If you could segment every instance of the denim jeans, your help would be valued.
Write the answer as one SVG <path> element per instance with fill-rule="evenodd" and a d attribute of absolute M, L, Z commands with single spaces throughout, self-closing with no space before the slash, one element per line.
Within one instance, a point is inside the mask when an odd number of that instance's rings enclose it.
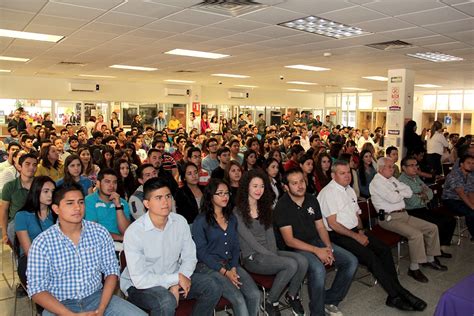
<path fill-rule="evenodd" d="M 308 261 L 308 292 L 310 301 L 309 305 L 311 316 L 325 316 L 324 304 L 338 305 L 345 297 L 350 287 L 354 275 L 358 266 L 358 261 L 356 257 L 346 250 L 336 245 L 332 244 L 335 260 L 334 264 L 337 270 L 335 278 L 330 288 L 325 290 L 326 269 L 324 265 L 317 256 L 312 253 L 298 250 L 297 252 L 305 256 Z M 315 240 L 310 243 L 318 247 L 326 247 L 321 240 Z"/>
<path fill-rule="evenodd" d="M 447 199 L 442 202 L 447 206 L 448 210 L 456 215 L 461 216 L 465 216 L 465 219 L 468 230 L 471 236 L 471 238 L 474 238 L 474 213 L 467 204 L 463 201 L 461 200 Z"/>
<path fill-rule="evenodd" d="M 266 255 L 258 253 L 243 259 L 243 265 L 249 272 L 265 275 L 276 275 L 271 288 L 268 294 L 267 300 L 272 303 L 278 302 L 281 295 L 286 286 L 288 285 L 288 292 L 291 296 L 296 297 L 307 272 L 308 266 L 308 261 L 304 256 L 296 252 L 278 251 L 276 255 Z"/>
<path fill-rule="evenodd" d="M 129 297 L 129 301 L 142 308 L 150 312 L 151 316 L 160 316 L 175 315 L 175 311 L 177 304 L 175 296 L 166 288 L 159 286 L 147 289 L 137 289 L 132 286 L 127 291 Z M 191 287 L 186 299 L 196 299 L 196 303 L 193 308 L 192 315 L 201 316 L 206 316 L 213 315 L 214 308 L 218 302 L 222 295 L 222 289 L 213 278 L 201 273 L 194 273 L 191 277 Z"/>
<path fill-rule="evenodd" d="M 222 289 L 222 296 L 230 301 L 235 316 L 257 316 L 260 304 L 260 300 L 261 294 L 252 278 L 250 276 L 242 267 L 238 266 L 237 269 L 237 273 L 240 277 L 240 282 L 242 283 L 239 289 L 233 285 L 229 279 L 221 274 L 217 271 L 211 269 L 202 263 L 198 263 L 196 269 L 198 272 L 207 274 L 215 279 Z"/>
<path fill-rule="evenodd" d="M 104 313 L 105 316 L 128 316 L 132 315 L 141 316 L 146 316 L 147 314 L 143 311 L 137 307 L 130 303 L 114 295 L 113 295 Z M 71 311 L 75 313 L 78 313 L 90 311 L 95 311 L 99 306 L 102 293 L 102 289 L 98 291 L 85 298 L 76 300 L 70 299 L 62 301 L 60 302 Z M 56 315 L 46 310 L 44 310 L 42 314 L 44 316 L 53 316 Z"/>

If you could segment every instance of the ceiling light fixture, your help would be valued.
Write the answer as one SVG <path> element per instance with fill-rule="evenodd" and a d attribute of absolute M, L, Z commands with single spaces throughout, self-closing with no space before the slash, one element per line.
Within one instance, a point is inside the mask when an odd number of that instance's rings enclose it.
<path fill-rule="evenodd" d="M 343 38 L 360 36 L 367 35 L 372 33 L 365 31 L 359 28 L 315 16 L 310 16 L 301 18 L 277 24 L 284 27 L 311 33 L 324 36 L 338 39 Z"/>
<path fill-rule="evenodd" d="M 0 37 L 5 37 L 21 39 L 32 40 L 51 42 L 57 43 L 58 42 L 64 38 L 64 36 L 46 34 L 27 32 L 17 31 L 5 29 L 0 29 Z"/>
<path fill-rule="evenodd" d="M 158 68 L 146 67 L 139 66 L 121 65 L 116 64 L 114 65 L 109 66 L 109 68 L 122 69 L 130 70 L 145 71 L 154 71 L 158 70 Z"/>
<path fill-rule="evenodd" d="M 367 91 L 367 89 L 352 87 L 342 87 L 343 90 L 347 90 L 358 91 Z"/>
<path fill-rule="evenodd" d="M 174 49 L 166 52 L 164 53 L 173 55 L 184 56 L 201 58 L 214 59 L 219 59 L 231 56 L 229 55 L 214 53 L 200 51 L 181 49 Z"/>
<path fill-rule="evenodd" d="M 434 62 L 449 62 L 460 61 L 464 60 L 463 58 L 437 52 L 425 52 L 423 53 L 407 54 L 408 56 Z"/>
<path fill-rule="evenodd" d="M 11 71 L 12 70 L 4 69 L 0 69 L 0 73 L 10 73 Z"/>
<path fill-rule="evenodd" d="M 287 84 L 291 84 L 306 85 L 317 85 L 317 83 L 310 82 L 300 81 L 288 81 Z"/>
<path fill-rule="evenodd" d="M 362 78 L 370 80 L 381 81 L 388 81 L 388 78 L 387 77 L 379 76 L 365 76 L 367 77 L 362 77 Z"/>
<path fill-rule="evenodd" d="M 438 88 L 442 87 L 442 86 L 431 84 L 415 84 L 416 87 L 429 88 Z"/>
<path fill-rule="evenodd" d="M 250 85 L 235 85 L 236 87 L 251 88 L 258 88 L 258 86 Z"/>
<path fill-rule="evenodd" d="M 287 89 L 288 91 L 295 92 L 307 92 L 310 90 L 298 89 Z"/>
<path fill-rule="evenodd" d="M 105 75 L 100 75 L 84 74 L 80 74 L 77 76 L 84 77 L 101 78 L 116 78 L 115 76 Z"/>
<path fill-rule="evenodd" d="M 291 65 L 285 66 L 285 68 L 289 68 L 296 69 L 312 71 L 327 71 L 331 69 L 329 68 L 327 68 L 314 66 L 304 65 L 298 64 L 296 65 Z"/>
<path fill-rule="evenodd" d="M 251 77 L 246 75 L 230 74 L 212 74 L 212 76 L 224 77 L 233 78 L 248 78 Z"/>
<path fill-rule="evenodd" d="M 182 83 L 186 84 L 195 83 L 195 81 L 187 80 L 182 80 L 172 79 L 168 79 L 163 81 L 166 81 L 164 82 L 175 83 Z"/>
<path fill-rule="evenodd" d="M 22 62 L 26 62 L 30 60 L 29 58 L 10 57 L 8 56 L 0 56 L 0 60 L 5 61 L 9 61 Z"/>

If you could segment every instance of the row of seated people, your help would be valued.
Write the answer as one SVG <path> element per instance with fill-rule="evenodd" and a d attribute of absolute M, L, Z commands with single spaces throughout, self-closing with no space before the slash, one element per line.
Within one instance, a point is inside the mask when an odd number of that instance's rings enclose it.
<path fill-rule="evenodd" d="M 262 175 L 257 171 L 251 171 L 244 176 L 242 183 L 248 183 L 248 189 L 241 190 L 237 202 L 237 207 L 234 215 L 227 206 L 229 199 L 229 186 L 222 181 L 214 180 L 206 189 L 204 199 L 209 204 L 196 219 L 192 226 L 194 243 L 192 239 L 186 224 L 171 238 L 171 242 L 165 242 L 157 238 L 150 238 L 140 235 L 132 242 L 133 231 L 143 229 L 143 233 L 154 232 L 159 235 L 163 235 L 173 222 L 182 222 L 188 224 L 178 215 L 170 213 L 172 206 L 172 195 L 166 181 L 152 180 L 147 181 L 144 187 L 144 203 L 149 211 L 135 222 L 126 230 L 124 238 L 124 246 L 129 266 L 122 275 L 121 288 L 129 295 L 131 302 L 135 285 L 143 290 L 161 285 L 150 286 L 153 275 L 159 275 L 160 282 L 167 280 L 171 282 L 168 288 L 160 286 L 172 294 L 179 294 L 179 288 L 183 291 L 184 296 L 194 297 L 192 286 L 195 282 L 188 283 L 193 275 L 205 274 L 216 282 L 224 296 L 230 300 L 236 310 L 240 307 L 246 307 L 247 313 L 253 314 L 258 308 L 259 302 L 245 299 L 249 297 L 244 293 L 248 291 L 255 293 L 256 289 L 251 279 L 247 277 L 245 270 L 241 269 L 239 264 L 240 250 L 242 251 L 242 264 L 251 271 L 252 264 L 257 265 L 260 261 L 255 258 L 260 252 L 252 247 L 259 245 L 268 248 L 268 255 L 276 255 L 284 257 L 277 248 L 273 248 L 270 235 L 268 231 L 272 225 L 276 226 L 286 246 L 298 251 L 290 253 L 296 258 L 295 252 L 302 254 L 299 259 L 293 259 L 298 267 L 292 276 L 291 281 L 283 282 L 283 288 L 290 282 L 289 294 L 288 296 L 294 310 L 298 311 L 298 290 L 301 284 L 302 269 L 301 258 L 306 257 L 308 269 L 308 285 L 310 296 L 310 310 L 316 314 L 321 313 L 341 314 L 336 305 L 344 298 L 350 285 L 357 263 L 354 256 L 330 242 L 329 235 L 333 241 L 340 235 L 347 237 L 358 242 L 355 248 L 370 249 L 375 255 L 371 262 L 367 262 L 368 256 L 359 256 L 357 250 L 351 249 L 352 245 L 344 245 L 344 241 L 339 241 L 340 245 L 356 255 L 361 263 L 367 264 L 388 292 L 387 304 L 402 309 L 410 310 L 414 309 L 421 310 L 427 307 L 425 303 L 408 292 L 399 283 L 396 274 L 392 272 L 393 262 L 379 262 L 392 256 L 382 255 L 374 248 L 377 243 L 364 235 L 359 229 L 360 220 L 357 215 L 358 207 L 350 210 L 349 204 L 338 207 L 333 198 L 335 193 L 331 191 L 331 186 L 327 186 L 318 197 L 324 215 L 329 212 L 327 217 L 324 221 L 316 197 L 306 194 L 306 184 L 303 173 L 297 169 L 291 169 L 284 177 L 285 188 L 287 192 L 278 202 L 272 215 L 271 207 L 274 197 L 266 175 Z M 56 197 L 64 198 L 69 191 L 56 190 L 52 210 L 58 214 L 61 225 L 54 225 L 55 229 L 47 230 L 50 236 L 54 230 L 61 236 L 63 241 L 72 241 L 71 258 L 66 255 L 61 256 L 49 255 L 45 248 L 41 248 L 34 258 L 31 251 L 37 243 L 42 242 L 35 240 L 28 256 L 28 282 L 29 292 L 39 304 L 44 306 L 41 293 L 59 291 L 59 297 L 54 296 L 60 301 L 64 301 L 64 297 L 60 286 L 45 288 L 51 286 L 52 278 L 59 284 L 64 281 L 67 272 L 59 267 L 69 260 L 79 265 L 78 269 L 83 273 L 78 273 L 74 268 L 74 264 L 67 265 L 72 275 L 80 275 L 76 280 L 76 289 L 70 279 L 65 290 L 80 296 L 84 297 L 84 277 L 83 272 L 84 264 L 81 260 L 81 253 L 77 251 L 83 238 L 82 234 L 89 222 L 82 220 L 84 209 L 83 205 L 81 210 L 81 201 L 77 201 L 75 211 L 72 216 L 76 219 L 76 233 L 63 229 L 63 223 L 68 221 L 61 218 L 61 200 Z M 444 268 L 434 257 L 441 254 L 437 234 L 437 228 L 433 224 L 435 233 L 431 235 L 432 241 L 420 262 L 428 261 L 427 266 L 437 269 Z M 333 186 L 347 188 L 351 180 L 350 173 L 347 163 L 334 163 L 333 168 Z M 193 269 L 180 274 L 180 269 L 185 267 L 182 260 L 186 237 L 189 245 L 196 244 L 198 265 L 195 259 L 189 264 Z M 325 274 L 324 264 L 329 265 L 334 263 L 338 269 L 336 278 L 331 288 L 325 294 L 324 287 L 324 278 L 320 277 L 323 270 Z M 379 173 L 387 179 L 393 178 L 388 172 L 393 169 L 393 164 L 388 161 L 379 161 Z M 125 214 L 124 209 L 125 203 L 115 196 L 111 192 L 108 196 L 116 212 Z M 274 291 L 274 296 L 269 295 L 268 310 L 278 301 L 282 291 Z M 97 266 L 96 271 L 104 272 L 104 267 L 101 259 L 95 258 L 91 266 Z M 352 224 L 356 222 L 355 226 L 345 221 L 343 211 L 348 211 L 349 218 L 352 210 Z M 171 244 L 179 240 L 177 249 L 168 249 L 167 244 Z M 146 306 L 139 302 L 134 303 L 147 310 L 153 310 L 153 306 Z M 246 241 L 247 232 L 245 227 L 251 232 L 254 240 Z M 229 236 L 232 230 L 238 232 L 241 240 L 240 249 L 237 235 Z M 270 202 L 266 210 L 265 203 L 260 201 L 265 195 Z M 387 279 L 380 275 L 380 270 L 391 276 Z M 403 213 L 396 210 L 386 209 L 387 213 Z M 355 193 L 348 201 L 355 205 Z M 35 290 L 30 284 L 37 284 L 38 281 L 41 286 Z M 99 176 L 98 183 L 106 179 L 107 175 Z M 83 198 L 83 193 L 76 188 L 74 192 Z M 58 265 L 44 264 L 45 260 L 51 262 L 56 261 Z M 72 206 L 74 201 L 66 199 L 65 204 Z M 245 304 L 238 304 L 239 293 Z M 52 306 L 48 304 L 45 309 L 58 307 L 62 304 Z M 328 191 L 326 205 L 324 201 L 324 192 Z M 156 183 L 155 190 L 146 190 Z M 244 246 L 246 242 L 250 245 L 246 252 Z M 146 297 L 141 292 L 136 297 L 141 298 Z M 174 256 L 166 254 L 167 251 L 175 252 Z M 375 206 L 381 208 L 378 202 L 374 199 Z M 264 269 L 267 273 L 271 272 L 266 265 Z M 315 225 L 303 225 L 313 221 Z M 410 197 L 405 191 L 403 198 Z M 148 286 L 142 288 L 142 281 Z M 302 216 L 299 220 L 294 214 Z M 158 244 L 167 246 L 157 248 Z M 388 248 L 382 244 L 383 251 Z M 39 262 L 30 267 L 35 260 Z M 97 251 L 104 251 L 98 246 Z M 44 238 L 40 238 L 43 242 L 47 243 Z M 240 225 L 236 224 L 240 217 Z M 149 192 L 155 192 L 155 197 Z M 297 212 L 302 209 L 307 212 Z M 106 247 L 103 242 L 100 247 Z M 295 282 L 296 275 L 300 276 Z M 467 163 L 462 161 L 463 167 Z M 337 172 L 342 168 L 344 172 Z M 162 269 L 164 274 L 158 273 Z M 345 176 L 338 177 L 339 173 Z M 377 194 L 375 188 L 373 195 Z M 59 276 L 54 274 L 61 272 Z M 257 295 L 249 295 L 255 298 Z M 43 190 L 44 184 L 39 191 Z M 52 193 L 51 187 L 48 192 Z M 40 236 L 49 235 L 45 233 Z M 198 302 L 196 309 L 200 306 Z M 331 231 L 328 235 L 327 230 Z M 380 269 L 381 264 L 384 268 Z M 436 239 L 438 244 L 436 248 Z M 378 266 L 377 270 L 374 265 Z"/>

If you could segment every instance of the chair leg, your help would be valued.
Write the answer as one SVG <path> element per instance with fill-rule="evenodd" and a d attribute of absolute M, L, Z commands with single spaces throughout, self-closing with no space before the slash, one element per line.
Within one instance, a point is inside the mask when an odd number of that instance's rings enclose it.
<path fill-rule="evenodd" d="M 397 261 L 396 270 L 398 275 L 400 275 L 400 268 L 401 252 L 401 244 L 399 241 L 397 244 Z"/>
<path fill-rule="evenodd" d="M 20 286 L 21 285 L 17 285 L 17 286 L 14 291 L 15 291 L 14 296 L 14 306 L 13 315 L 16 315 L 17 303 L 18 298 L 17 295 L 17 291 Z"/>

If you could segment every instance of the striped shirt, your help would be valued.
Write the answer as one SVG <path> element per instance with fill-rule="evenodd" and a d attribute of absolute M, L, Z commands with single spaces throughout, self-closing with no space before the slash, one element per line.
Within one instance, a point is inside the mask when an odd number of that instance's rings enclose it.
<path fill-rule="evenodd" d="M 71 299 L 82 299 L 92 294 L 102 288 L 102 274 L 106 277 L 110 275 L 119 275 L 118 261 L 115 255 L 113 241 L 107 230 L 99 224 L 83 220 L 80 240 L 77 246 L 61 231 L 58 223 L 39 235 L 33 242 L 29 251 L 27 268 L 28 292 L 30 297 L 41 292 L 48 292 L 60 301 Z"/>

